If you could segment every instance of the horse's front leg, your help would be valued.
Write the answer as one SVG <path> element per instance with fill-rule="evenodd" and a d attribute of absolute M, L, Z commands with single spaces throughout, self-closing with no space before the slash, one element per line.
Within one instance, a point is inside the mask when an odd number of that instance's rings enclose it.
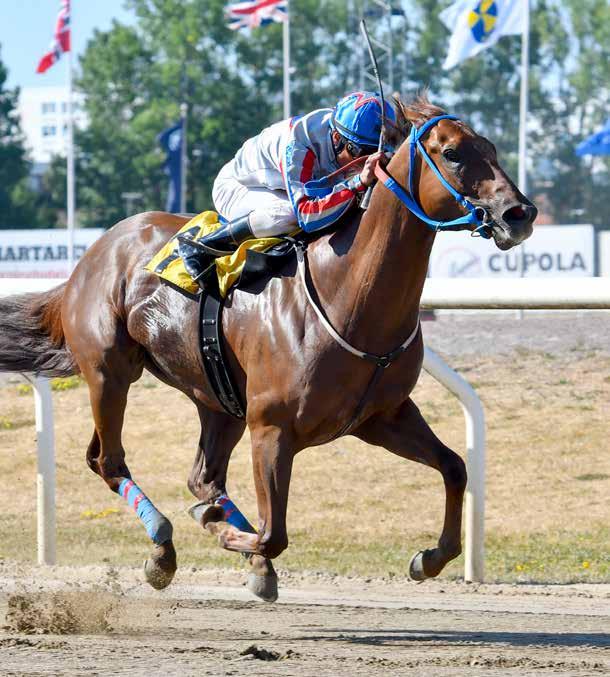
<path fill-rule="evenodd" d="M 189 509 L 189 514 L 205 529 L 218 537 L 221 544 L 226 547 L 227 541 L 233 545 L 232 549 L 241 550 L 248 560 L 251 570 L 248 585 L 252 592 L 266 601 L 274 601 L 277 597 L 277 576 L 270 560 L 259 555 L 249 554 L 256 547 L 257 536 L 255 531 L 227 495 L 226 486 L 227 470 L 232 451 L 242 436 L 246 423 L 228 415 L 211 411 L 199 404 L 198 408 L 202 429 L 196 457 L 188 481 L 190 490 L 200 501 Z M 264 577 L 264 585 L 261 585 L 261 577 Z"/>
<path fill-rule="evenodd" d="M 269 560 L 278 556 L 286 549 L 288 542 L 286 523 L 287 504 L 294 453 L 293 446 L 279 428 L 272 426 L 254 426 L 250 426 L 252 447 L 253 469 L 259 518 L 257 533 L 250 533 L 226 522 L 208 523 L 205 527 L 217 533 L 219 541 L 224 548 L 251 555 L 252 570 L 248 584 L 250 589 L 260 597 L 273 602 L 277 597 L 277 578 Z"/>
<path fill-rule="evenodd" d="M 367 443 L 383 447 L 399 456 L 433 467 L 442 474 L 445 487 L 446 499 L 443 529 L 436 548 L 420 551 L 412 559 L 409 566 L 409 574 L 415 580 L 421 580 L 438 575 L 449 561 L 461 554 L 461 528 L 463 495 L 465 490 L 467 476 L 464 462 L 457 454 L 443 444 L 436 436 L 425 421 L 416 405 L 409 399 L 394 411 L 372 417 L 352 433 Z"/>

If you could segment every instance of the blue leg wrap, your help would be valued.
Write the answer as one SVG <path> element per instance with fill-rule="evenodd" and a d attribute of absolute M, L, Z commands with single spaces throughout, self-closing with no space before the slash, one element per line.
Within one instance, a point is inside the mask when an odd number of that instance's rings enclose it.
<path fill-rule="evenodd" d="M 159 545 L 172 539 L 173 528 L 171 524 L 163 514 L 159 512 L 138 486 L 130 479 L 124 479 L 119 486 L 119 493 L 135 511 L 137 515 L 144 525 L 149 536 L 154 543 Z"/>
<path fill-rule="evenodd" d="M 225 520 L 227 522 L 241 531 L 252 533 L 256 533 L 256 531 L 246 518 L 226 494 L 223 494 L 214 502 L 223 508 L 225 515 Z"/>

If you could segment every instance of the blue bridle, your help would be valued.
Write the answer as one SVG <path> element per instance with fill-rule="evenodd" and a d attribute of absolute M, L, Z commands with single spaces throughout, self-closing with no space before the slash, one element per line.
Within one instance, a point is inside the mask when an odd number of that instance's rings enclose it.
<path fill-rule="evenodd" d="M 409 176 L 408 181 L 409 193 L 386 171 L 380 168 L 376 174 L 387 188 L 419 219 L 434 231 L 449 230 L 462 230 L 471 224 L 477 227 L 471 232 L 487 239 L 491 237 L 490 227 L 485 223 L 486 212 L 484 208 L 474 206 L 469 200 L 448 183 L 426 151 L 421 141 L 422 137 L 442 119 L 458 120 L 457 116 L 449 115 L 442 115 L 430 119 L 418 128 L 413 125 L 408 139 L 410 155 Z M 467 210 L 467 214 L 450 221 L 441 221 L 429 218 L 414 198 L 413 179 L 415 162 L 417 151 L 432 170 L 445 189 L 452 195 L 458 204 Z"/>

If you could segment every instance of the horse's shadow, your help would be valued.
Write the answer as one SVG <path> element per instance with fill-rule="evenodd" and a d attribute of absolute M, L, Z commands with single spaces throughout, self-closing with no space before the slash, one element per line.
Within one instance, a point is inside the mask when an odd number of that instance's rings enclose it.
<path fill-rule="evenodd" d="M 409 646 L 416 643 L 456 645 L 463 644 L 496 644 L 520 647 L 528 646 L 551 647 L 583 647 L 610 648 L 610 635 L 606 633 L 519 632 L 495 631 L 454 631 L 389 629 L 377 630 L 334 628 L 327 628 L 327 634 L 312 636 L 299 636 L 300 641 L 333 641 L 372 646 Z"/>

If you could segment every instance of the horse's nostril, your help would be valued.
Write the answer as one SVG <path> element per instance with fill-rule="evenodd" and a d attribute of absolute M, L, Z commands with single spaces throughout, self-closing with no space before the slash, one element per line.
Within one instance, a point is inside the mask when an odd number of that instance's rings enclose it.
<path fill-rule="evenodd" d="M 525 210 L 520 206 L 516 206 L 506 211 L 504 215 L 505 220 L 515 221 L 516 220 L 522 220 L 525 218 L 526 214 Z"/>
<path fill-rule="evenodd" d="M 537 214 L 537 210 L 535 207 L 528 205 L 516 205 L 505 211 L 502 218 L 508 223 L 512 223 L 533 222 Z"/>

